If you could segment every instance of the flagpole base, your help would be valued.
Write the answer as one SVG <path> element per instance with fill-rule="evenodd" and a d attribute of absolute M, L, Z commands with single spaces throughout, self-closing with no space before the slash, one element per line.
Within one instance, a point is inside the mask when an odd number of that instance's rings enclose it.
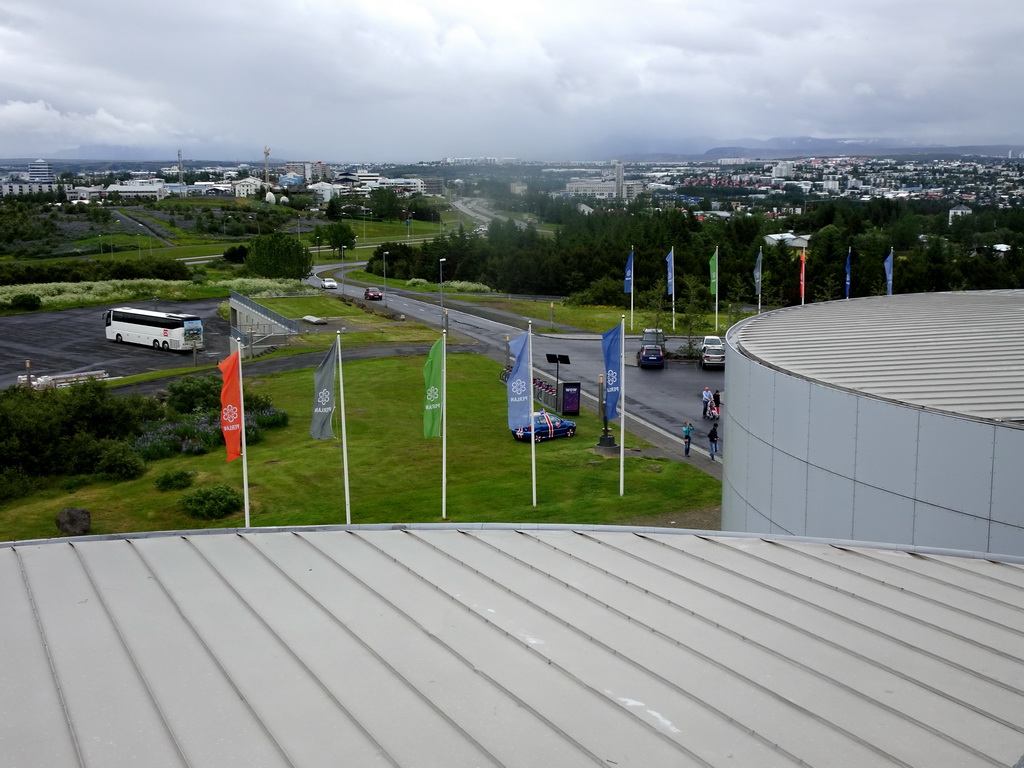
<path fill-rule="evenodd" d="M 596 452 L 602 455 L 617 455 L 619 448 L 615 441 L 614 435 L 610 434 L 605 435 L 601 435 L 595 447 Z"/>

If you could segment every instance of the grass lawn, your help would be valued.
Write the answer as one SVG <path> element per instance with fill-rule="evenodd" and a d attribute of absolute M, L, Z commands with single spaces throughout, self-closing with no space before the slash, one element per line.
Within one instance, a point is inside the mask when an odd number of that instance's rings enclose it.
<path fill-rule="evenodd" d="M 587 412 L 573 418 L 580 425 L 576 437 L 537 444 L 537 507 L 531 505 L 530 444 L 512 440 L 506 424 L 505 388 L 499 382 L 500 365 L 477 354 L 448 355 L 448 521 L 481 522 L 609 524 L 664 514 L 680 515 L 721 504 L 721 483 L 684 463 L 635 456 L 625 459 L 625 496 L 618 496 L 619 458 L 603 458 L 592 452 L 601 428 L 596 415 Z M 344 368 L 352 523 L 441 522 L 441 439 L 422 437 L 423 355 L 349 362 Z M 313 441 L 308 434 L 313 392 L 312 368 L 246 379 L 248 388 L 271 396 L 276 406 L 290 412 L 290 426 L 267 432 L 264 441 L 248 448 L 248 468 L 252 526 L 339 524 L 345 522 L 341 440 Z M 242 461 L 227 463 L 222 450 L 203 456 L 180 456 L 151 463 L 143 478 L 125 482 L 96 481 L 72 491 L 54 486 L 0 507 L 0 540 L 55 537 L 58 533 L 53 520 L 63 506 L 84 507 L 92 513 L 92 534 L 242 526 L 243 512 L 219 521 L 199 521 L 185 516 L 178 503 L 182 491 L 157 492 L 154 477 L 173 468 L 196 471 L 196 486 L 224 483 L 242 490 Z M 627 454 L 643 443 L 627 434 Z"/>

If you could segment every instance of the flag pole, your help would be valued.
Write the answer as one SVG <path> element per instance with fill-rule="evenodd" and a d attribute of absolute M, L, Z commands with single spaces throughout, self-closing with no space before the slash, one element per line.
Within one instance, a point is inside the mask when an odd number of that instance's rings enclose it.
<path fill-rule="evenodd" d="M 715 331 L 718 332 L 719 324 L 719 294 L 720 274 L 719 253 L 719 249 L 716 245 L 715 256 L 715 314 L 716 318 L 715 323 Z"/>
<path fill-rule="evenodd" d="M 350 487 L 349 482 L 347 438 L 342 363 L 340 343 L 340 331 L 336 331 L 336 346 L 338 363 L 339 403 L 342 443 L 343 473 L 346 520 L 346 525 L 351 525 Z"/>
<path fill-rule="evenodd" d="M 442 503 L 441 507 L 442 515 L 442 519 L 446 519 L 447 483 L 447 413 L 446 390 L 446 339 L 447 331 L 442 329 L 442 390 L 441 394 L 442 410 Z"/>
<path fill-rule="evenodd" d="M 236 350 L 238 354 L 238 378 L 241 432 L 241 451 L 243 462 L 243 488 L 244 510 L 244 525 L 246 529 L 250 528 L 250 504 L 247 465 L 247 450 L 245 420 L 244 393 L 242 369 L 242 357 L 240 347 L 236 338 Z"/>
<path fill-rule="evenodd" d="M 533 367 L 532 344 L 532 319 L 528 323 L 527 339 L 528 359 L 528 372 L 529 410 L 531 446 L 532 499 L 532 506 L 537 507 L 536 451 L 536 422 L 533 412 Z"/>
<path fill-rule="evenodd" d="M 674 273 L 674 246 L 670 249 L 671 263 L 671 276 L 672 292 L 671 297 L 672 327 L 674 333 L 676 329 L 676 301 Z"/>
<path fill-rule="evenodd" d="M 636 279 L 637 273 L 637 263 L 633 259 L 634 252 L 633 250 L 633 246 L 630 246 L 630 264 L 632 267 L 630 274 L 630 333 L 633 333 L 633 297 L 637 290 L 637 283 Z"/>
<path fill-rule="evenodd" d="M 757 264 L 758 266 L 758 284 L 757 288 L 758 308 L 757 313 L 761 314 L 761 304 L 762 282 L 763 277 L 762 266 L 762 259 L 763 251 L 762 247 L 759 247 L 759 252 Z"/>
<path fill-rule="evenodd" d="M 624 495 L 624 455 L 626 411 L 625 406 L 625 387 L 624 364 L 624 325 L 625 317 L 623 314 L 620 321 L 622 328 L 620 335 L 619 383 L 620 435 L 620 468 L 619 489 L 620 497 Z"/>
<path fill-rule="evenodd" d="M 805 274 L 806 253 L 804 248 L 801 253 L 800 282 L 801 305 L 805 305 L 805 297 L 806 287 L 805 283 L 806 279 Z"/>

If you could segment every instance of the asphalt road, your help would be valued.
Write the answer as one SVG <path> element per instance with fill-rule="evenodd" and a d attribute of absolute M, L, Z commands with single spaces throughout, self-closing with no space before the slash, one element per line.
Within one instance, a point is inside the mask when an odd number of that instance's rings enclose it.
<path fill-rule="evenodd" d="M 627 313 L 625 355 L 626 362 L 625 393 L 628 423 L 632 419 L 640 419 L 656 434 L 660 434 L 672 441 L 680 441 L 683 421 L 691 421 L 697 429 L 696 445 L 701 445 L 711 422 L 703 420 L 701 396 L 704 387 L 722 390 L 723 412 L 727 406 L 723 369 L 702 370 L 695 361 L 669 361 L 664 370 L 638 369 L 635 364 L 635 355 L 640 346 L 641 327 L 630 329 Z M 527 321 L 519 316 L 445 296 L 437 295 L 388 288 L 386 309 L 383 302 L 372 302 L 379 308 L 439 328 L 446 311 L 448 328 L 455 341 L 464 336 L 479 343 L 483 353 L 501 362 L 506 362 L 507 338 L 521 334 L 527 328 Z M 558 381 L 579 381 L 585 396 L 596 402 L 599 377 L 604 369 L 599 335 L 559 325 L 556 318 L 555 327 L 559 327 L 559 334 L 533 334 L 533 362 L 536 375 L 555 385 Z M 340 264 L 319 266 L 318 273 L 324 276 L 336 276 L 340 288 L 325 293 L 361 298 L 364 285 L 344 282 Z M 667 348 L 672 352 L 686 344 L 687 339 L 667 328 Z M 547 362 L 547 353 L 568 355 L 571 364 L 557 366 Z M 645 438 L 653 441 L 652 434 L 644 434 Z M 318 285 L 318 278 L 309 281 Z"/>

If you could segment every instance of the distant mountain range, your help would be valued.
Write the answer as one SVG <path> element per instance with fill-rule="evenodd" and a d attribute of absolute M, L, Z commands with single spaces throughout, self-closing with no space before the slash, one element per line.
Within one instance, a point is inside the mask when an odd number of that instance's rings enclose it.
<path fill-rule="evenodd" d="M 824 139 L 808 136 L 771 138 L 764 140 L 748 138 L 725 141 L 708 137 L 692 137 L 666 140 L 632 136 L 612 136 L 581 153 L 592 160 L 617 159 L 626 162 L 697 162 L 736 157 L 754 160 L 772 160 L 813 156 L 883 156 L 932 158 L 978 156 L 1024 157 L 1024 144 L 971 145 L 951 146 L 883 138 L 858 138 Z M 86 145 L 74 149 L 64 150 L 43 157 L 51 161 L 71 161 L 119 163 L 160 163 L 173 166 L 177 161 L 177 150 L 154 147 L 134 147 L 110 145 Z M 202 149 L 190 150 L 186 159 L 187 165 L 247 163 L 262 167 L 263 157 L 245 157 L 251 151 L 211 146 Z M 7 165 L 33 159 L 0 160 Z M 535 160 L 555 161 L 569 159 L 549 157 Z M 272 157 L 271 163 L 283 162 Z"/>
<path fill-rule="evenodd" d="M 680 152 L 651 151 L 631 152 L 618 155 L 618 159 L 628 162 L 691 161 L 738 157 L 768 160 L 814 156 L 892 156 L 897 157 L 916 156 L 920 157 L 999 156 L 1008 157 L 1011 151 L 1015 157 L 1024 155 L 1024 144 L 976 145 L 951 146 L 919 143 L 883 138 L 860 139 L 856 138 L 828 139 L 802 136 L 798 137 L 776 137 L 765 140 L 749 139 L 734 140 L 725 145 L 708 140 L 699 150 L 695 150 L 691 142 L 687 142 L 690 146 Z"/>

